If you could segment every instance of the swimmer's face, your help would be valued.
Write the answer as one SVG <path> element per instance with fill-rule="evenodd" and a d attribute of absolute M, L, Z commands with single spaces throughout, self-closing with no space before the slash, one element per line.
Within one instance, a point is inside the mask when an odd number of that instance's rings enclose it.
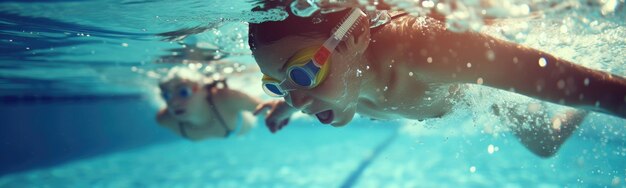
<path fill-rule="evenodd" d="M 200 84 L 188 80 L 175 78 L 159 85 L 161 91 L 161 95 L 166 102 L 167 106 L 167 109 L 174 117 L 183 119 L 197 112 L 200 106 L 202 98 L 203 98 L 199 88 L 200 88 Z"/>
<path fill-rule="evenodd" d="M 314 115 L 323 123 L 338 126 L 344 125 L 351 121 L 356 111 L 356 106 L 360 88 L 361 78 L 357 74 L 358 69 L 364 70 L 360 66 L 365 66 L 359 62 L 363 60 L 358 52 L 341 44 L 332 54 L 330 58 L 329 71 L 328 75 L 318 86 L 311 89 L 301 89 L 290 91 L 284 98 L 287 103 L 305 113 Z M 266 75 L 277 80 L 285 80 L 287 67 L 285 65 L 290 58 L 299 51 L 311 46 L 321 46 L 326 39 L 321 37 L 317 38 L 294 36 L 287 36 L 271 44 L 257 47 L 253 54 L 262 72 Z"/>

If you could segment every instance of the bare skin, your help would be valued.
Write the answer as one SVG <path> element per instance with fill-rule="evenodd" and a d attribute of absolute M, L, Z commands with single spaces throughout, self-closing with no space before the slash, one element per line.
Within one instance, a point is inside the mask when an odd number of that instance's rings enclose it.
<path fill-rule="evenodd" d="M 555 154 L 561 146 L 574 132 L 580 125 L 584 118 L 588 115 L 588 111 L 570 110 L 557 114 L 551 118 L 547 116 L 548 113 L 544 110 L 543 105 L 534 103 L 529 104 L 509 103 L 501 105 L 492 105 L 494 114 L 501 118 L 503 124 L 507 125 L 525 147 L 538 156 L 545 157 L 549 157 Z"/>
<path fill-rule="evenodd" d="M 328 110 L 333 111 L 333 120 L 329 123 L 336 127 L 348 124 L 357 112 L 364 115 L 379 119 L 395 119 L 399 118 L 420 119 L 439 117 L 451 111 L 452 105 L 449 101 L 454 100 L 459 89 L 458 84 L 476 83 L 495 88 L 512 91 L 541 100 L 583 109 L 592 110 L 626 118 L 626 79 L 606 73 L 589 69 L 555 57 L 549 54 L 478 33 L 458 33 L 447 31 L 443 23 L 431 18 L 417 18 L 403 17 L 383 26 L 379 31 L 370 35 L 368 25 L 363 25 L 358 38 L 350 38 L 347 42 L 331 55 L 330 73 L 324 82 L 315 88 L 307 90 L 294 90 L 285 96 L 285 101 L 296 109 L 312 115 Z M 287 36 L 268 45 L 257 46 L 253 53 L 263 73 L 278 80 L 285 79 L 285 62 L 300 49 L 315 45 L 320 46 L 327 38 L 319 37 Z M 547 62 L 545 66 L 540 66 L 538 62 L 542 58 Z M 574 129 L 562 134 L 569 136 Z M 522 133 L 522 137 L 534 133 Z M 523 144 L 536 144 L 529 141 Z M 285 117 L 279 114 L 274 117 Z"/>
<path fill-rule="evenodd" d="M 227 126 L 231 130 L 236 130 L 237 116 L 241 113 L 246 111 L 251 112 L 259 105 L 261 104 L 261 100 L 248 95 L 239 91 L 226 88 L 214 87 L 209 91 L 205 89 L 198 83 L 192 82 L 188 80 L 178 79 L 173 79 L 160 85 L 161 91 L 176 94 L 181 87 L 189 87 L 193 88 L 193 94 L 189 97 L 182 97 L 178 95 L 173 95 L 171 99 L 167 101 L 167 107 L 159 111 L 156 118 L 159 124 L 182 136 L 180 125 L 184 129 L 188 139 L 196 141 L 208 138 L 217 138 L 224 137 L 227 131 L 223 126 L 207 100 L 208 93 L 211 92 L 211 96 L 216 109 L 225 121 Z M 253 125 L 253 122 L 242 121 L 243 125 L 241 129 L 237 134 L 242 135 L 248 132 Z"/>
<path fill-rule="evenodd" d="M 330 76 L 319 87 L 309 90 L 295 90 L 285 97 L 286 101 L 300 110 L 312 113 L 321 111 L 324 107 L 336 110 L 333 125 L 340 126 L 348 122 L 353 115 L 357 104 L 361 113 L 378 118 L 391 117 L 401 117 L 414 119 L 438 117 L 441 113 L 441 106 L 429 108 L 409 108 L 421 104 L 426 91 L 431 91 L 431 85 L 466 83 L 475 83 L 481 78 L 483 85 L 506 90 L 513 88 L 516 92 L 546 101 L 604 112 L 626 118 L 624 97 L 626 93 L 626 79 L 583 67 L 538 51 L 476 33 L 455 33 L 447 31 L 438 20 L 425 19 L 426 24 L 406 19 L 397 19 L 371 37 L 366 34 L 356 40 L 355 45 L 333 53 Z M 269 45 L 257 47 L 254 54 L 262 72 L 279 80 L 285 78 L 283 63 L 295 52 L 305 47 L 321 44 L 326 38 L 311 38 L 295 36 L 288 36 Z M 542 56 L 548 62 L 547 66 L 541 68 L 537 63 Z M 362 77 L 356 76 L 357 69 L 363 71 Z M 494 53 L 493 60 L 488 57 L 489 50 Z M 341 102 L 337 99 L 349 99 L 349 102 Z M 348 108 L 339 108 L 344 104 L 349 104 Z M 585 87 L 585 77 L 590 81 Z M 393 108 L 397 106 L 397 110 L 380 110 Z M 338 102 L 342 105 L 329 105 Z M 601 104 L 596 106 L 596 100 Z M 467 63 L 472 64 L 469 69 Z"/>

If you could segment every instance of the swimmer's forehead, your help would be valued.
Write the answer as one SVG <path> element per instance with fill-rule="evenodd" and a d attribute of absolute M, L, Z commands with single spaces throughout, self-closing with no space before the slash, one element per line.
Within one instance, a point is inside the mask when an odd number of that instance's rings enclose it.
<path fill-rule="evenodd" d="M 265 74 L 275 78 L 282 78 L 285 71 L 287 62 L 294 54 L 303 49 L 315 45 L 321 45 L 325 39 L 321 37 L 316 37 L 292 36 L 288 36 L 274 42 L 274 43 L 257 47 L 254 53 L 257 62 L 262 72 Z"/>
<path fill-rule="evenodd" d="M 170 79 L 163 82 L 159 84 L 159 87 L 162 89 L 172 89 L 178 87 L 184 86 L 188 86 L 194 84 L 194 82 L 187 79 L 185 79 L 176 77 L 171 79 Z"/>

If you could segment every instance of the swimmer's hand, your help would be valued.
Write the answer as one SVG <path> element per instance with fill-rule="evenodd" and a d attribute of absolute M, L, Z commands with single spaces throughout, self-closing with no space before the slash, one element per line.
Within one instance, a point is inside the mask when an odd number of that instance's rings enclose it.
<path fill-rule="evenodd" d="M 254 112 L 254 115 L 257 115 L 266 110 L 268 110 L 267 113 L 266 120 L 265 118 L 266 125 L 272 133 L 274 133 L 286 126 L 288 124 L 290 116 L 296 111 L 296 109 L 287 104 L 285 101 L 279 100 L 275 100 L 263 103 L 262 103 L 257 106 Z"/>

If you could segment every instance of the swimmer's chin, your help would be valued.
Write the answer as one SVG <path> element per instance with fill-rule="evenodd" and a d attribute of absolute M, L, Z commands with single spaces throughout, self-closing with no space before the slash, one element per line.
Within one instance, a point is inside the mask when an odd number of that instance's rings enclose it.
<path fill-rule="evenodd" d="M 330 124 L 334 127 L 342 127 L 348 124 L 353 119 L 354 115 L 353 113 L 353 115 L 348 117 L 349 118 L 343 118 L 340 120 L 334 121 Z"/>
<path fill-rule="evenodd" d="M 170 110 L 169 111 L 170 115 L 171 115 L 177 119 L 180 120 L 184 120 L 188 119 L 189 113 L 187 110 L 183 109 L 172 109 Z"/>

